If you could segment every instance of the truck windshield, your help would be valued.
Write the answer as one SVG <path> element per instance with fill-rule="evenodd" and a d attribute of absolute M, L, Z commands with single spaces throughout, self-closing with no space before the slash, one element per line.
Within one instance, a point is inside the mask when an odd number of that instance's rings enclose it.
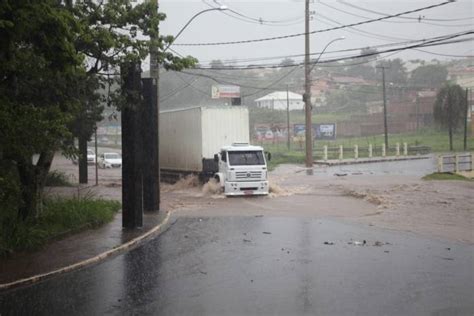
<path fill-rule="evenodd" d="M 229 165 L 265 165 L 265 161 L 264 159 L 263 152 L 261 151 L 230 151 L 228 152 L 229 160 Z"/>

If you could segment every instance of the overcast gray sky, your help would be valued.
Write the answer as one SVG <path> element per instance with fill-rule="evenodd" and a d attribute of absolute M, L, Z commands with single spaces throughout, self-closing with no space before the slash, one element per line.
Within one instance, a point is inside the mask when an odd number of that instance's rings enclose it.
<path fill-rule="evenodd" d="M 222 0 L 218 2 L 236 11 L 237 15 L 231 12 L 211 11 L 198 16 L 183 32 L 175 44 L 235 41 L 273 37 L 304 32 L 304 0 L 255 1 Z M 348 28 L 315 34 L 311 35 L 311 52 L 320 51 L 329 41 L 344 35 L 346 40 L 334 42 L 327 50 L 322 59 L 344 55 L 349 53 L 330 53 L 337 50 L 379 45 L 426 38 L 470 30 L 474 29 L 474 9 L 472 0 L 459 0 L 447 5 L 404 16 L 415 18 L 422 16 L 422 21 L 398 18 L 362 25 L 353 29 Z M 311 9 L 315 14 L 311 22 L 311 30 L 327 29 L 342 24 L 347 24 L 382 17 L 376 13 L 362 10 L 351 5 L 365 9 L 390 14 L 394 14 L 444 2 L 443 0 L 435 1 L 418 0 L 406 1 L 380 0 L 364 1 L 349 0 L 345 2 L 330 0 L 319 1 L 315 0 L 311 5 Z M 302 54 L 304 50 L 304 35 L 300 37 L 246 44 L 210 46 L 172 46 L 179 54 L 196 56 L 203 65 L 214 59 L 233 60 Z M 161 25 L 161 33 L 165 35 L 175 35 L 193 15 L 212 6 L 218 6 L 217 1 L 212 0 L 194 1 L 159 0 L 161 11 L 167 14 L 167 19 Z M 423 49 L 432 53 L 461 55 L 474 55 L 474 41 L 428 48 Z M 430 60 L 434 58 L 441 59 L 452 58 L 411 50 L 392 55 L 388 58 L 419 59 Z M 255 63 L 278 63 L 282 58 L 273 60 L 249 62 L 243 61 L 238 64 Z M 295 57 L 294 60 L 302 60 L 302 57 Z"/>

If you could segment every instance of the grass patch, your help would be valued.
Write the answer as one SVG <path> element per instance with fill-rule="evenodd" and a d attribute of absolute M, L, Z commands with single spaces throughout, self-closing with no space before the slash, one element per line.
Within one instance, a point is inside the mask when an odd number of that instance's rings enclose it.
<path fill-rule="evenodd" d="M 425 176 L 421 179 L 426 180 L 453 180 L 470 181 L 474 181 L 470 179 L 458 174 L 448 172 L 442 173 L 440 173 L 436 172 Z"/>
<path fill-rule="evenodd" d="M 52 187 L 70 187 L 74 185 L 70 182 L 70 181 L 68 176 L 63 172 L 58 171 L 54 170 L 49 172 L 46 178 L 45 186 Z"/>
<path fill-rule="evenodd" d="M 3 222 L 2 232 L 0 234 L 0 254 L 3 255 L 17 251 L 28 250 L 35 250 L 46 244 L 50 240 L 59 238 L 85 229 L 98 227 L 112 220 L 117 212 L 121 207 L 120 203 L 116 201 L 98 199 L 82 198 L 54 198 L 45 200 L 43 210 L 41 214 L 38 218 L 28 220 L 24 222 L 20 221 L 7 225 Z"/>

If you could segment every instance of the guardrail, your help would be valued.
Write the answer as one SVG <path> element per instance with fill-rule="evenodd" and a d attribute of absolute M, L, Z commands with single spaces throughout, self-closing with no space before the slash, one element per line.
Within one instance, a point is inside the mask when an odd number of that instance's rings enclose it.
<path fill-rule="evenodd" d="M 474 153 L 460 153 L 462 154 L 444 155 L 438 155 L 438 172 L 442 173 L 443 172 L 451 172 L 468 171 L 472 171 L 473 169 L 474 157 Z"/>
<path fill-rule="evenodd" d="M 371 144 L 365 147 L 361 147 L 356 144 L 352 147 L 343 147 L 342 145 L 338 147 L 333 147 L 323 146 L 321 153 L 322 160 L 335 159 L 343 160 L 345 158 L 352 158 L 357 159 L 361 157 L 365 157 L 369 158 L 376 157 L 399 156 L 418 155 L 424 155 L 431 152 L 431 147 L 427 146 L 410 146 L 406 143 L 401 144 L 397 142 L 394 147 L 386 148 L 384 143 L 380 146 L 374 146 Z M 318 156 L 318 148 L 316 152 Z"/>

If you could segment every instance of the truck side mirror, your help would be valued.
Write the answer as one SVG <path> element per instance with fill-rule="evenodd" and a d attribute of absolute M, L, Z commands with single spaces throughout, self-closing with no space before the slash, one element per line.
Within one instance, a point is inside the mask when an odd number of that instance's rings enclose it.
<path fill-rule="evenodd" d="M 267 152 L 267 160 L 270 161 L 271 161 L 271 156 L 272 156 L 270 152 Z"/>
<path fill-rule="evenodd" d="M 214 160 L 217 164 L 219 162 L 219 158 L 218 154 L 214 154 Z"/>

